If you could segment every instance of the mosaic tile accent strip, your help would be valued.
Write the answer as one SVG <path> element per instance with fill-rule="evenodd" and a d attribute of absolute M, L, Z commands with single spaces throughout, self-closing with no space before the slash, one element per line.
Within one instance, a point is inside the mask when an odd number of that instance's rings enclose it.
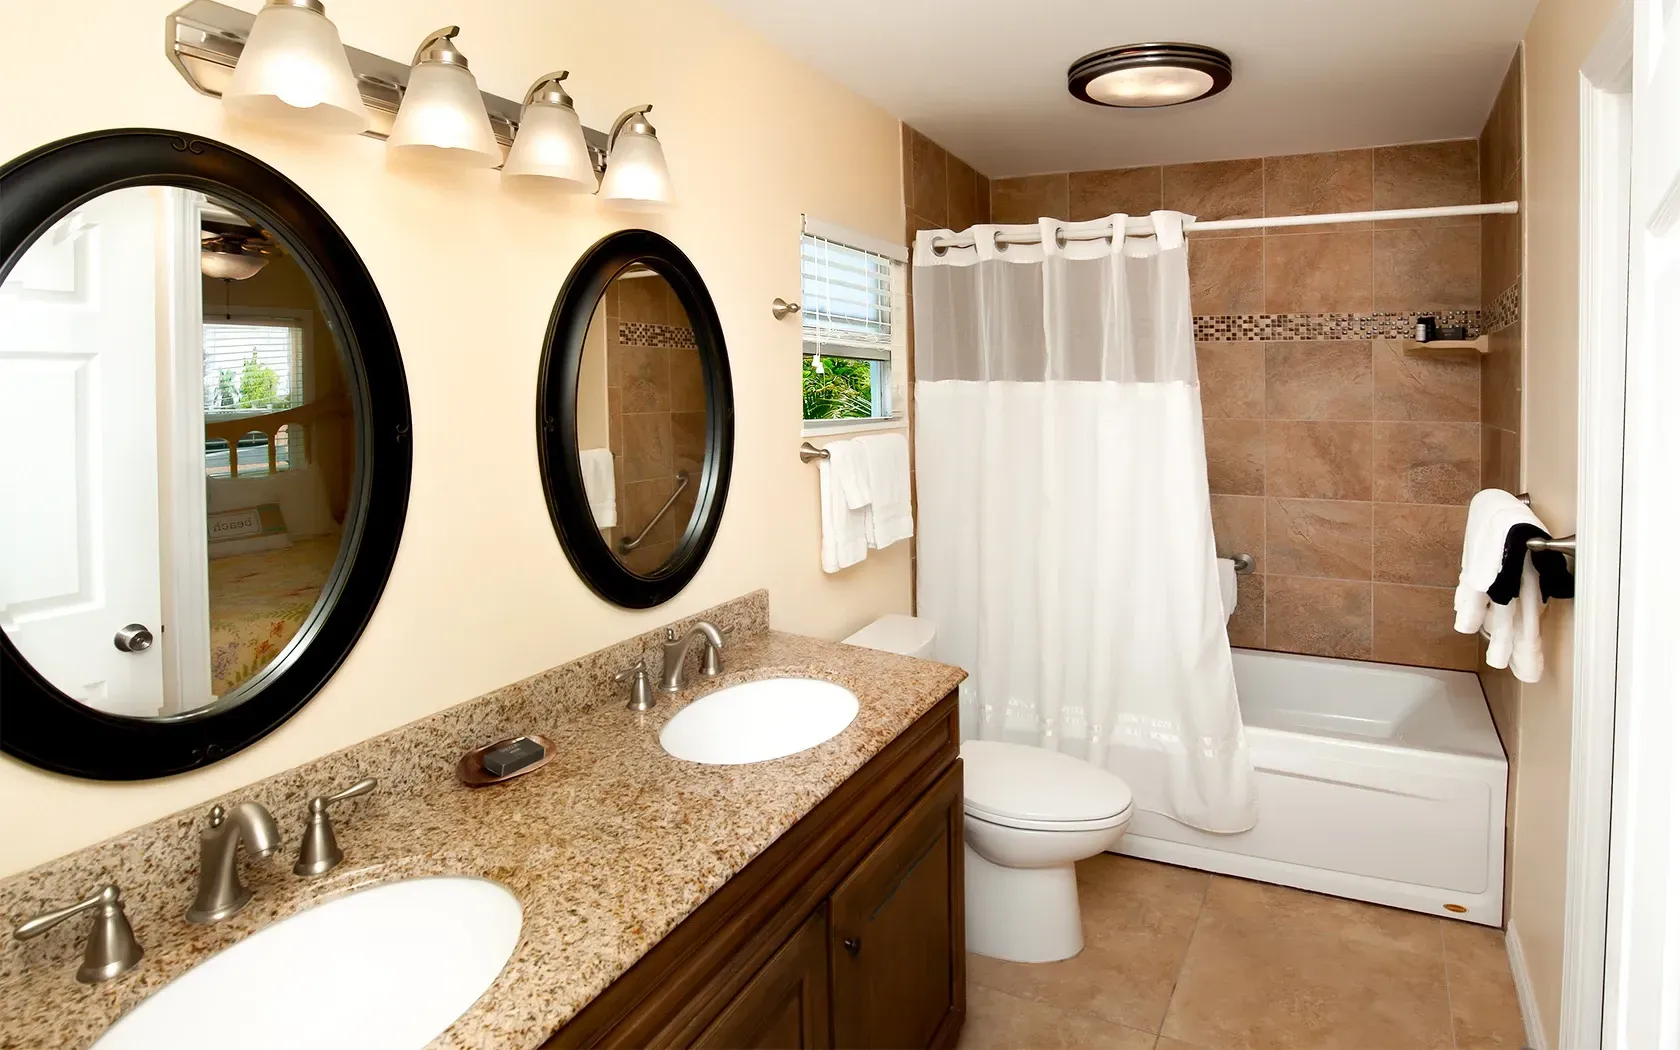
<path fill-rule="evenodd" d="M 1382 312 L 1353 314 L 1286 314 L 1208 315 L 1194 317 L 1196 341 L 1317 341 L 1406 338 L 1414 335 L 1417 313 Z M 1478 310 L 1439 310 L 1433 312 L 1437 325 L 1443 327 L 1465 325 L 1472 339 L 1482 332 L 1482 313 Z"/>
<path fill-rule="evenodd" d="M 1521 284 L 1519 280 L 1497 295 L 1486 311 L 1483 319 L 1482 332 L 1491 333 L 1520 321 L 1521 316 Z"/>
<path fill-rule="evenodd" d="M 677 348 L 696 348 L 696 342 L 692 327 L 640 322 L 620 322 L 618 330 L 619 345 L 631 346 Z"/>

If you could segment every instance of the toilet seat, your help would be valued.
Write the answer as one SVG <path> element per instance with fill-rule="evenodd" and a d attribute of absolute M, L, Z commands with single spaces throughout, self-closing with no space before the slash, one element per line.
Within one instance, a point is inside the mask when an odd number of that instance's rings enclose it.
<path fill-rule="evenodd" d="M 973 818 L 1004 827 L 1056 832 L 1100 830 L 1120 826 L 1131 818 L 1132 794 L 1124 779 L 1073 756 L 1037 747 L 973 739 L 962 744 L 961 754 L 964 764 L 964 811 Z"/>

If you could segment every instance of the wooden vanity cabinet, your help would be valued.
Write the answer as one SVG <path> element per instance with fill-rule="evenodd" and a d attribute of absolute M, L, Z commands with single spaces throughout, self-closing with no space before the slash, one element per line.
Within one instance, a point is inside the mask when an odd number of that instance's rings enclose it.
<path fill-rule="evenodd" d="M 966 986 L 963 901 L 962 788 L 956 701 L 953 691 L 763 852 L 548 1040 L 546 1047 L 704 1047 L 722 1050 L 816 1048 L 880 1050 L 955 1046 L 964 1019 Z"/>

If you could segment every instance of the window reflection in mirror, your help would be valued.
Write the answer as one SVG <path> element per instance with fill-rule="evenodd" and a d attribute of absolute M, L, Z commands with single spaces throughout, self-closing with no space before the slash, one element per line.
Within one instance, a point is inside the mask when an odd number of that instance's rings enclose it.
<path fill-rule="evenodd" d="M 109 192 L 80 207 L 37 238 L 0 286 L 0 524 L 0 625 L 32 666 L 62 692 L 93 708 L 130 717 L 172 717 L 248 696 L 304 628 L 334 573 L 354 485 L 355 433 L 339 347 L 309 277 L 275 234 L 221 201 L 176 188 L 140 187 Z"/>
<path fill-rule="evenodd" d="M 671 558 L 693 515 L 705 450 L 706 398 L 702 367 L 690 319 L 667 281 L 649 268 L 634 265 L 617 275 L 597 304 L 588 330 L 579 375 L 577 418 L 580 463 L 595 520 L 608 547 L 629 571 L 645 576 L 653 574 Z"/>

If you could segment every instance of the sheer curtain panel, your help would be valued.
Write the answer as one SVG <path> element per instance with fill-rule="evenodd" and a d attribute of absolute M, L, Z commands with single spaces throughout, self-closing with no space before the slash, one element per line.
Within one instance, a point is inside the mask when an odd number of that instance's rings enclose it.
<path fill-rule="evenodd" d="M 1039 244 L 1001 246 L 992 235 L 1032 228 L 976 226 L 976 246 L 933 250 L 934 230 L 918 234 L 914 272 L 919 611 L 938 623 L 939 657 L 971 672 L 963 716 L 968 735 L 1059 749 L 1102 765 L 1128 780 L 1138 806 L 1208 831 L 1235 832 L 1254 826 L 1258 811 L 1216 574 L 1182 214 L 1155 212 L 1152 236 L 1063 241 L 1057 234 L 1124 226 L 1124 215 L 1078 225 L 1043 219 Z"/>

